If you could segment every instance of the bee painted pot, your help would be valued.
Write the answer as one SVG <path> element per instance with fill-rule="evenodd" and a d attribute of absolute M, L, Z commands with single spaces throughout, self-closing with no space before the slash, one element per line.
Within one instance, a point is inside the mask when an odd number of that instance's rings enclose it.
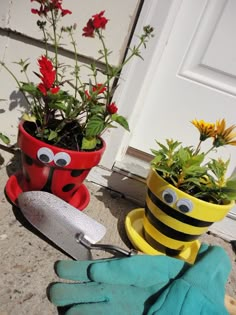
<path fill-rule="evenodd" d="M 22 171 L 10 177 L 7 183 L 5 190 L 7 196 L 13 204 L 17 204 L 17 198 L 20 192 L 40 190 L 49 192 L 55 195 L 81 210 L 86 207 L 90 199 L 89 193 L 83 182 L 92 168 L 99 163 L 106 147 L 104 140 L 102 148 L 96 151 L 82 152 L 64 149 L 48 144 L 30 135 L 24 128 L 25 123 L 21 122 L 19 126 L 18 139 L 18 145 L 21 149 Z"/>
<path fill-rule="evenodd" d="M 147 191 L 143 221 L 143 231 L 145 240 L 154 248 L 169 255 L 175 256 L 189 247 L 203 234 L 208 230 L 209 226 L 213 224 L 214 222 L 222 220 L 235 204 L 234 201 L 224 205 L 219 205 L 203 201 L 183 192 L 167 182 L 153 169 L 151 169 L 147 179 Z"/>

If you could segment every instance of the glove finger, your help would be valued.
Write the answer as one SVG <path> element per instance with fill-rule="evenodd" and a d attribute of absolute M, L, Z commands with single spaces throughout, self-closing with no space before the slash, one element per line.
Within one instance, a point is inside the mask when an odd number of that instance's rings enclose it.
<path fill-rule="evenodd" d="M 110 303 L 105 302 L 103 303 L 98 303 L 82 304 L 78 304 L 70 308 L 65 314 L 66 315 L 95 315 L 93 314 L 100 315 L 105 315 L 109 314 L 116 315 L 120 315 L 120 313 L 117 313 L 115 308 L 113 308 L 110 304 Z M 130 311 L 129 309 L 127 314 L 126 314 L 122 312 L 122 315 L 130 315 Z"/>
<path fill-rule="evenodd" d="M 91 264 L 91 261 L 84 261 L 83 260 L 82 265 L 80 261 L 65 260 L 63 260 L 55 263 L 54 268 L 57 275 L 61 278 L 71 280 L 77 280 L 82 282 L 86 282 L 90 280 L 89 279 L 87 273 L 88 266 Z"/>
<path fill-rule="evenodd" d="M 224 295 L 225 287 L 229 273 L 230 273 L 231 265 L 229 258 L 224 249 L 218 246 L 210 246 L 208 250 L 199 259 L 183 276 L 184 280 L 195 286 L 199 286 L 203 291 L 208 292 L 208 296 L 209 296 L 214 300 L 219 300 L 223 299 Z"/>
<path fill-rule="evenodd" d="M 218 272 L 218 271 L 222 269 L 227 274 L 229 269 L 230 269 L 231 264 L 229 258 L 224 249 L 218 246 L 209 246 L 208 250 L 203 253 L 199 258 L 196 264 L 195 264 L 186 272 L 184 277 L 186 278 L 193 275 L 197 275 L 198 272 L 201 273 L 204 271 L 208 274 L 208 282 L 212 277 L 213 279 Z"/>
<path fill-rule="evenodd" d="M 56 273 L 60 278 L 77 281 L 85 282 L 90 281 L 87 270 L 91 264 L 92 263 L 97 262 L 95 263 L 103 262 L 110 259 L 102 259 L 100 260 L 95 260 L 97 261 L 91 260 L 80 261 L 66 260 L 62 260 L 55 263 L 54 268 Z"/>
<path fill-rule="evenodd" d="M 97 284 L 92 282 L 91 283 L 81 284 L 75 283 L 77 284 L 71 283 L 55 283 L 50 286 L 48 290 L 49 299 L 54 305 L 59 306 L 64 306 L 73 304 L 78 303 L 86 303 L 103 302 L 107 300 L 107 296 L 109 292 L 109 288 L 107 288 L 102 284 Z"/>
<path fill-rule="evenodd" d="M 92 263 L 88 270 L 89 278 L 94 281 L 99 282 L 114 284 L 134 285 L 138 287 L 146 287 L 151 286 L 157 284 L 163 284 L 163 286 L 168 283 L 170 279 L 176 277 L 182 270 L 186 263 L 181 260 L 166 256 L 137 255 L 137 256 L 128 257 L 96 263 L 97 262 Z"/>

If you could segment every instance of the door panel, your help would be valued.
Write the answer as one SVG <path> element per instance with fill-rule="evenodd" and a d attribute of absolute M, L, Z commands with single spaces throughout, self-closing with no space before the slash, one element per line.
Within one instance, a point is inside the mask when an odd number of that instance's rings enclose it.
<path fill-rule="evenodd" d="M 236 11 L 236 1 L 224 1 L 216 2 L 208 1 L 195 31 L 189 48 L 180 67 L 179 76 L 195 81 L 204 85 L 207 87 L 211 87 L 229 94 L 236 95 L 236 73 L 235 50 L 233 38 L 236 25 L 236 21 L 234 18 L 234 14 Z"/>

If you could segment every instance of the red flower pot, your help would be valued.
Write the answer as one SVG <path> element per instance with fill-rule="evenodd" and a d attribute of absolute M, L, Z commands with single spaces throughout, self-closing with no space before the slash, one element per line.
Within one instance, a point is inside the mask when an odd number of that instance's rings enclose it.
<path fill-rule="evenodd" d="M 83 185 L 83 181 L 87 176 L 92 167 L 96 166 L 100 161 L 106 146 L 104 141 L 102 140 L 103 144 L 102 148 L 96 151 L 88 152 L 82 152 L 64 149 L 50 145 L 31 136 L 24 128 L 24 124 L 22 121 L 19 126 L 18 143 L 22 153 L 22 172 L 11 176 L 8 181 L 5 189 L 7 197 L 15 204 L 17 204 L 17 196 L 23 191 L 41 190 L 52 193 L 81 210 L 85 208 L 89 202 L 89 194 L 87 188 Z"/>

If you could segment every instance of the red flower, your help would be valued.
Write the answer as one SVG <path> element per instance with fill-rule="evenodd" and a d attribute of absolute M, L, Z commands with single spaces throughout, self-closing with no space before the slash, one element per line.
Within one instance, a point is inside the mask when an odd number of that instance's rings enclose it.
<path fill-rule="evenodd" d="M 102 85 L 104 84 L 98 84 L 95 86 L 93 86 L 92 90 L 98 94 L 100 94 L 106 91 L 107 88 L 105 88 L 107 87 Z"/>
<path fill-rule="evenodd" d="M 92 87 L 92 92 L 95 93 L 96 93 L 96 95 L 104 93 L 107 89 L 105 85 L 104 87 L 103 84 L 97 84 L 97 85 Z M 89 93 L 87 89 L 85 92 L 85 93 L 88 99 L 91 99 L 91 95 Z"/>
<path fill-rule="evenodd" d="M 36 2 L 40 4 L 40 8 L 39 10 L 35 9 L 31 9 L 31 11 L 33 14 L 37 14 L 40 16 L 44 15 L 46 16 L 49 11 L 52 10 L 59 10 L 61 11 L 61 15 L 64 16 L 67 14 L 71 14 L 72 13 L 70 10 L 64 9 L 62 7 L 62 1 L 64 0 L 48 0 L 50 1 L 42 0 L 31 0 L 31 2 Z"/>
<path fill-rule="evenodd" d="M 61 9 L 61 15 L 64 16 L 68 14 L 72 14 L 72 12 L 70 10 L 66 9 Z"/>
<path fill-rule="evenodd" d="M 38 88 L 42 94 L 46 96 L 47 94 L 47 90 L 43 83 L 40 83 L 38 86 Z"/>
<path fill-rule="evenodd" d="M 54 94 L 58 93 L 60 89 L 59 86 L 56 86 L 52 88 L 51 87 L 50 91 L 53 95 Z"/>
<path fill-rule="evenodd" d="M 83 33 L 82 35 L 86 37 L 94 37 L 94 28 L 92 19 L 90 19 L 87 23 L 87 24 L 83 29 Z"/>
<path fill-rule="evenodd" d="M 59 87 L 54 85 L 56 77 L 56 71 L 53 67 L 53 65 L 51 61 L 44 56 L 42 56 L 41 59 L 38 60 L 38 62 L 40 69 L 39 69 L 41 74 L 40 77 L 42 82 L 38 85 L 38 89 L 40 90 L 43 95 L 47 95 L 48 90 L 49 91 L 53 94 L 56 94 L 60 89 Z"/>
<path fill-rule="evenodd" d="M 47 89 L 51 88 L 55 80 L 56 76 L 56 72 L 53 68 L 53 65 L 51 61 L 44 56 L 42 56 L 41 59 L 38 60 L 38 63 L 40 67 L 40 71 L 41 75 L 40 77 L 43 83 Z"/>
<path fill-rule="evenodd" d="M 107 19 L 103 16 L 105 12 L 105 11 L 106 10 L 102 11 L 98 14 L 92 16 L 93 18 L 93 24 L 95 29 L 99 29 L 100 28 L 105 29 L 105 27 L 108 21 L 108 19 Z"/>
<path fill-rule="evenodd" d="M 118 108 L 114 102 L 110 104 L 107 106 L 107 111 L 111 114 L 115 114 L 118 110 Z"/>
<path fill-rule="evenodd" d="M 93 15 L 91 19 L 90 18 L 86 25 L 83 29 L 83 36 L 88 37 L 94 37 L 94 31 L 97 29 L 105 29 L 105 27 L 108 21 L 108 19 L 107 19 L 103 16 L 105 11 L 102 11 L 98 14 Z"/>

